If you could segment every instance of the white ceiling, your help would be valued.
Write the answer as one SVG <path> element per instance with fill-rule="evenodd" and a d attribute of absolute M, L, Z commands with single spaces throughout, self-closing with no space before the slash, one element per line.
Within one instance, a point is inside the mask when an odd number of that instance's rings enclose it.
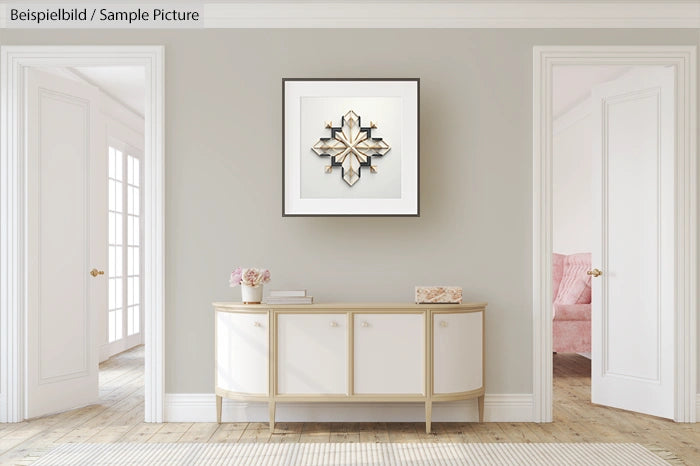
<path fill-rule="evenodd" d="M 119 101 L 124 105 L 142 117 L 144 116 L 145 98 L 145 83 L 144 68 L 137 66 L 106 66 L 104 67 L 79 67 L 71 68 L 71 70 L 90 83 L 98 87 L 106 94 Z"/>
<path fill-rule="evenodd" d="M 631 67 L 623 66 L 607 66 L 599 65 L 591 66 L 569 65 L 561 65 L 553 67 L 553 114 L 555 119 L 565 113 L 589 97 L 592 88 L 596 85 L 615 79 L 628 71 Z"/>

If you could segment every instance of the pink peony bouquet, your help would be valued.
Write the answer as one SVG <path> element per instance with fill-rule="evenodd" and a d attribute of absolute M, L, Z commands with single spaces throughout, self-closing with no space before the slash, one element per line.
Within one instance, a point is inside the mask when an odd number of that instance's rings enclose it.
<path fill-rule="evenodd" d="M 239 285 L 245 285 L 255 287 L 270 281 L 270 272 L 268 269 L 252 268 L 245 268 L 237 267 L 231 274 L 229 283 L 232 288 Z"/>

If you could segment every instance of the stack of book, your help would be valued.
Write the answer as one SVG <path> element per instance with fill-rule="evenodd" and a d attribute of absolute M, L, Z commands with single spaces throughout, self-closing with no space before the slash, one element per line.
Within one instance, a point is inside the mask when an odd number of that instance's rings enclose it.
<path fill-rule="evenodd" d="M 276 291 L 270 291 L 269 296 L 265 297 L 263 301 L 267 304 L 313 304 L 313 296 L 307 296 L 306 290 L 278 290 Z"/>

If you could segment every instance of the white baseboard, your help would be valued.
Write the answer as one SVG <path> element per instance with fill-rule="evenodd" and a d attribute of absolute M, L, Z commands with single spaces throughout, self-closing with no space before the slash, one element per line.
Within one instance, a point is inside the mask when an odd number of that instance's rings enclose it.
<path fill-rule="evenodd" d="M 695 420 L 696 422 L 700 422 L 700 394 L 699 392 L 696 396 L 696 415 Z"/>
<path fill-rule="evenodd" d="M 276 418 L 278 422 L 422 422 L 426 419 L 424 403 L 314 403 L 277 403 Z M 165 395 L 164 422 L 216 422 L 216 399 L 214 394 L 181 394 L 171 393 Z M 533 394 L 485 394 L 484 420 L 488 422 L 531 422 L 533 418 Z M 433 422 L 474 422 L 478 420 L 478 410 L 475 399 L 455 402 L 433 402 Z M 268 422 L 268 407 L 266 403 L 252 403 L 235 401 L 224 399 L 221 419 L 225 422 Z"/>

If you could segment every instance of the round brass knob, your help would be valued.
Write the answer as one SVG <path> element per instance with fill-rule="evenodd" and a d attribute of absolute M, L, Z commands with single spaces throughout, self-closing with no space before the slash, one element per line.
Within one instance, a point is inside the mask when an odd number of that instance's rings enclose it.
<path fill-rule="evenodd" d="M 99 275 L 104 275 L 104 271 L 94 268 L 90 271 L 90 275 L 94 276 L 92 277 L 96 277 Z"/>
<path fill-rule="evenodd" d="M 592 277 L 597 277 L 603 274 L 604 273 L 600 270 L 596 268 L 593 269 L 588 271 L 587 270 L 587 275 L 594 276 Z"/>

